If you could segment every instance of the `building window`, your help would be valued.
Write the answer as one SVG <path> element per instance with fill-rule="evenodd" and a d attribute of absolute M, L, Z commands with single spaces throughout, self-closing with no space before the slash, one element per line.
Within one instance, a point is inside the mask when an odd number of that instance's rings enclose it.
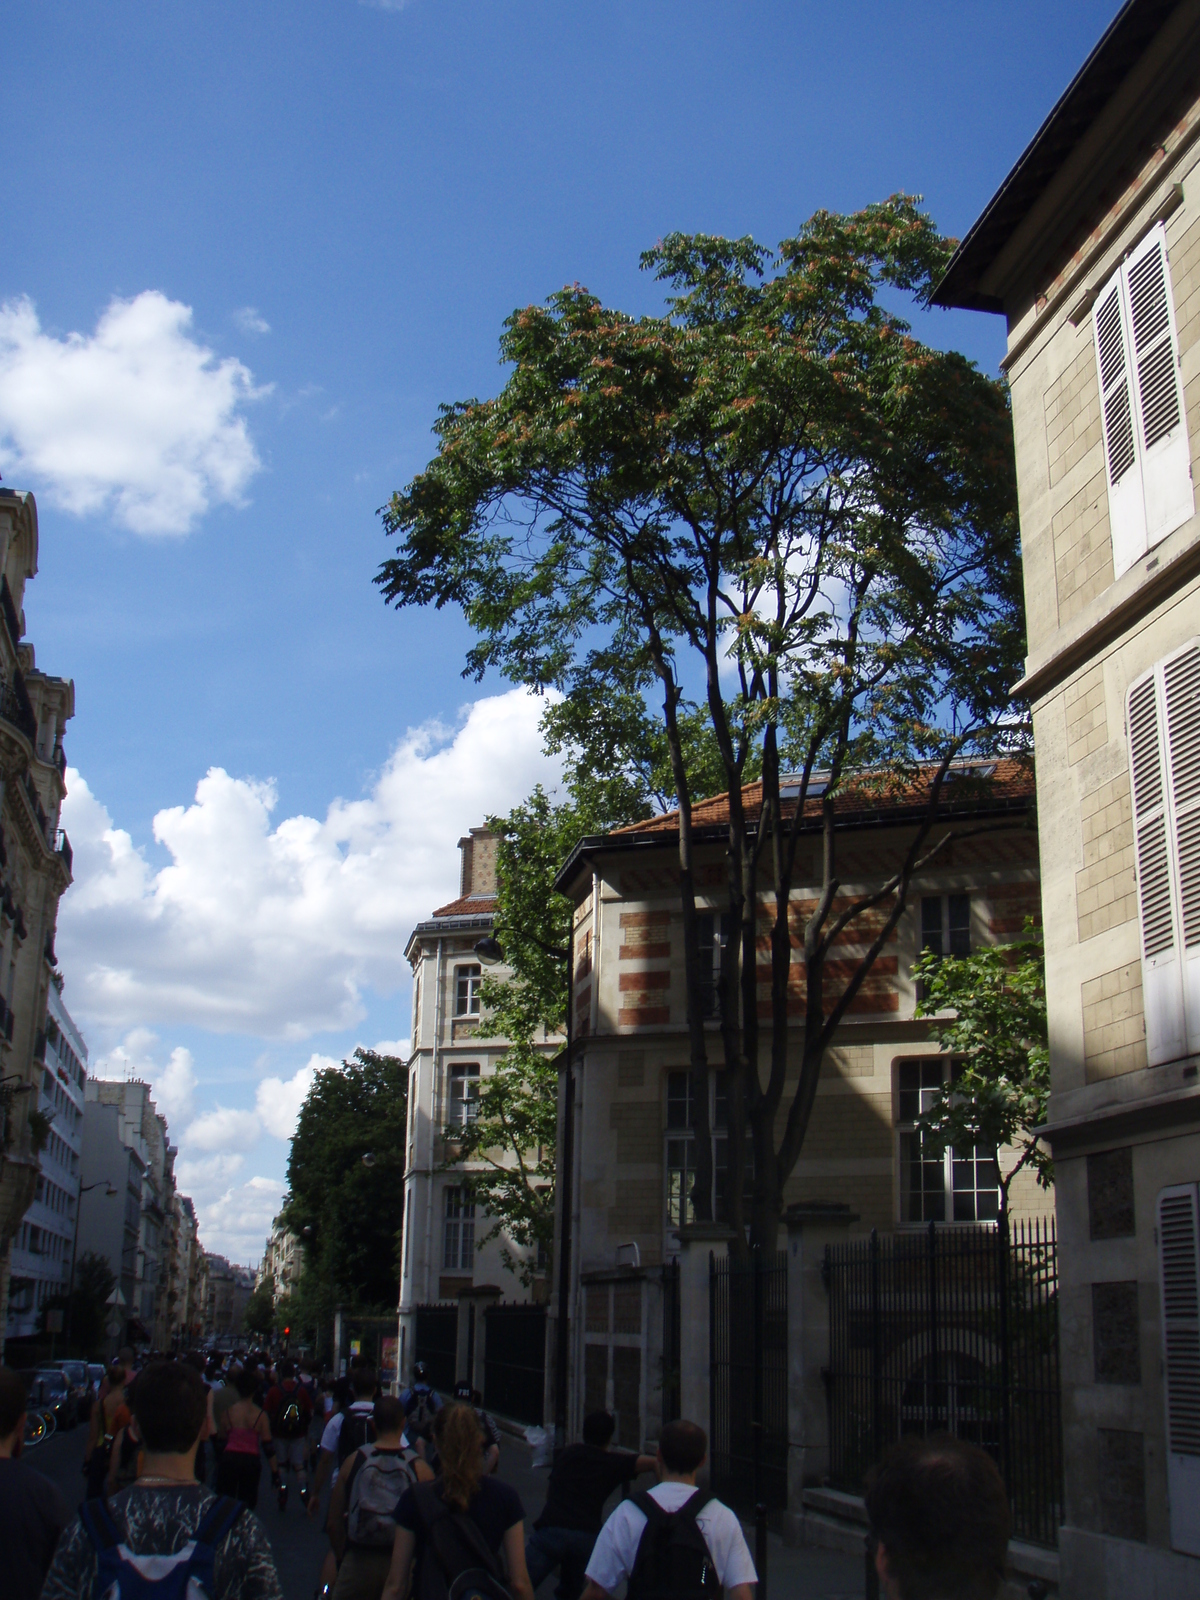
<path fill-rule="evenodd" d="M 679 1071 L 667 1074 L 667 1131 L 666 1142 L 667 1216 L 668 1226 L 675 1229 L 695 1220 L 693 1195 L 696 1167 L 695 1138 L 695 1085 L 691 1072 Z M 710 1104 L 710 1123 L 713 1145 L 714 1216 L 720 1221 L 725 1215 L 728 1173 L 728 1148 L 725 1073 L 714 1074 Z M 753 1147 L 751 1130 L 747 1127 L 743 1194 L 748 1202 L 753 1188 Z"/>
<path fill-rule="evenodd" d="M 478 1063 L 455 1063 L 450 1066 L 450 1084 L 449 1125 L 454 1128 L 468 1127 L 477 1117 L 480 1067 Z"/>
<path fill-rule="evenodd" d="M 969 894 L 951 894 L 944 896 L 923 896 L 921 903 L 922 925 L 921 950 L 930 950 L 939 957 L 964 957 L 971 953 L 970 933 L 971 917 L 970 898 Z"/>
<path fill-rule="evenodd" d="M 482 970 L 479 964 L 460 966 L 456 968 L 456 996 L 455 1015 L 460 1016 L 478 1015 L 480 1011 L 480 992 L 482 981 Z"/>
<path fill-rule="evenodd" d="M 720 1014 L 720 980 L 723 951 L 728 945 L 732 929 L 732 919 L 729 913 L 706 913 L 697 917 L 698 945 L 702 1015 L 705 1020 L 719 1019 Z"/>
<path fill-rule="evenodd" d="M 445 1211 L 443 1265 L 445 1269 L 473 1271 L 474 1253 L 475 1205 L 473 1199 L 465 1198 L 463 1190 L 455 1186 L 445 1188 Z"/>
<path fill-rule="evenodd" d="M 993 1221 L 999 1215 L 999 1187 L 996 1166 L 989 1152 L 979 1148 L 936 1150 L 915 1125 L 921 1115 L 930 1109 L 952 1066 L 942 1057 L 926 1057 L 898 1063 L 898 1127 L 902 1221 L 910 1223 Z"/>

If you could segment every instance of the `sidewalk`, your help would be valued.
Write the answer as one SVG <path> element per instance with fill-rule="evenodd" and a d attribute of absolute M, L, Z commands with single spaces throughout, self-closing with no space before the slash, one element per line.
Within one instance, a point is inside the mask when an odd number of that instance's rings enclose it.
<path fill-rule="evenodd" d="M 864 1568 L 862 1558 L 816 1547 L 788 1548 L 776 1534 L 768 1535 L 768 1600 L 864 1600 Z M 499 1476 L 519 1492 L 526 1514 L 527 1530 L 544 1503 L 548 1470 L 531 1468 L 531 1451 L 524 1441 L 506 1435 L 502 1445 Z M 552 1574 L 538 1590 L 538 1600 L 552 1600 L 556 1580 Z M 755 1537 L 753 1525 L 743 1526 L 750 1549 L 754 1550 Z M 652 1479 L 648 1474 L 638 1487 L 651 1487 Z M 617 1503 L 615 1495 L 608 1509 Z"/>

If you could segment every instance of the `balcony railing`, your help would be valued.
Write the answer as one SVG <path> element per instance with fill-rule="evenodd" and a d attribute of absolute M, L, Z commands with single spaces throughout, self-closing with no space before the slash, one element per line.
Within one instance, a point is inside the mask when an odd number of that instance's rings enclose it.
<path fill-rule="evenodd" d="M 47 816 L 30 773 L 27 770 L 23 775 L 22 780 L 24 788 L 38 822 L 43 835 L 47 834 L 48 821 Z"/>
<path fill-rule="evenodd" d="M 0 678 L 0 717 L 7 721 L 26 737 L 31 745 L 35 744 L 37 733 L 36 721 L 20 669 L 15 669 L 11 679 Z"/>
<path fill-rule="evenodd" d="M 55 838 L 56 851 L 61 857 L 69 875 L 73 872 L 73 851 L 67 832 L 60 828 L 57 832 Z"/>
<path fill-rule="evenodd" d="M 9 585 L 6 577 L 0 576 L 0 607 L 14 650 L 18 648 L 21 633 L 19 619 Z"/>

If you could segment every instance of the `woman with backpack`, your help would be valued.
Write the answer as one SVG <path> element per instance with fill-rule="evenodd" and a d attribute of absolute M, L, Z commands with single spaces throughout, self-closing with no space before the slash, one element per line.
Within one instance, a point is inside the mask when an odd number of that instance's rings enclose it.
<path fill-rule="evenodd" d="M 406 1445 L 404 1409 L 399 1399 L 385 1396 L 373 1403 L 374 1439 L 354 1451 L 344 1462 L 332 1490 L 327 1527 L 333 1553 L 338 1565 L 332 1600 L 379 1600 L 389 1571 L 395 1535 L 395 1511 L 402 1494 L 416 1482 L 434 1480 L 432 1470 Z"/>
<path fill-rule="evenodd" d="M 235 1497 L 252 1509 L 256 1506 L 261 1469 L 260 1448 L 266 1453 L 274 1485 L 278 1488 L 280 1474 L 275 1458 L 270 1426 L 266 1412 L 252 1399 L 259 1379 L 255 1370 L 246 1369 L 236 1375 L 235 1384 L 239 1398 L 222 1414 L 220 1425 L 223 1448 L 217 1472 L 217 1493 Z"/>
<path fill-rule="evenodd" d="M 523 1506 L 515 1489 L 484 1471 L 484 1435 L 472 1407 L 450 1403 L 439 1410 L 432 1425 L 441 1471 L 435 1482 L 415 1485 L 405 1492 L 395 1510 L 396 1530 L 390 1567 L 381 1600 L 404 1600 L 415 1562 L 413 1600 L 459 1600 L 459 1590 L 501 1598 L 508 1594 L 515 1600 L 534 1600 L 524 1557 Z"/>

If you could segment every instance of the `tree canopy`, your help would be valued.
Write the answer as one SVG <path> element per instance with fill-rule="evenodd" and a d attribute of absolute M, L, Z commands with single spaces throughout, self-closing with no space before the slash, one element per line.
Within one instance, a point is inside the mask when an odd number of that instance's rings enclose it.
<path fill-rule="evenodd" d="M 912 199 L 900 196 L 847 217 L 820 212 L 774 253 L 752 240 L 670 234 L 642 262 L 670 291 L 662 316 L 629 317 L 575 284 L 507 319 L 500 348 L 510 373 L 499 395 L 442 407 L 435 459 L 384 508 L 385 527 L 399 542 L 376 579 L 394 606 L 457 604 L 478 636 L 466 663 L 561 696 L 546 716 L 551 737 L 615 791 L 672 800 L 677 809 L 691 1069 L 706 1084 L 713 1065 L 705 1031 L 690 809 L 699 795 L 729 791 L 726 904 L 732 930 L 718 986 L 730 1153 L 728 1219 L 742 1239 L 744 1129 L 752 1130 L 752 1234 L 769 1244 L 806 1133 L 825 1051 L 904 912 L 911 877 L 946 848 L 951 833 L 936 826 L 952 764 L 1024 745 L 1007 696 L 1024 649 L 1012 437 L 1006 391 L 960 355 L 924 345 L 893 307 L 905 296 L 925 302 L 952 249 Z M 903 785 L 923 799 L 895 876 L 879 892 L 847 897 L 840 881 L 834 805 L 849 789 L 884 793 Z M 797 929 L 792 898 L 802 820 L 816 816 L 822 833 L 817 894 Z M 713 1213 L 708 1093 L 697 1095 L 696 1216 Z M 761 896 L 769 909 L 770 1011 L 759 1021 Z M 798 1079 L 789 1004 L 798 994 L 804 1014 Z M 754 775 L 762 778 L 762 808 L 746 809 L 741 788 Z M 850 940 L 862 952 L 849 964 L 830 953 Z"/>

